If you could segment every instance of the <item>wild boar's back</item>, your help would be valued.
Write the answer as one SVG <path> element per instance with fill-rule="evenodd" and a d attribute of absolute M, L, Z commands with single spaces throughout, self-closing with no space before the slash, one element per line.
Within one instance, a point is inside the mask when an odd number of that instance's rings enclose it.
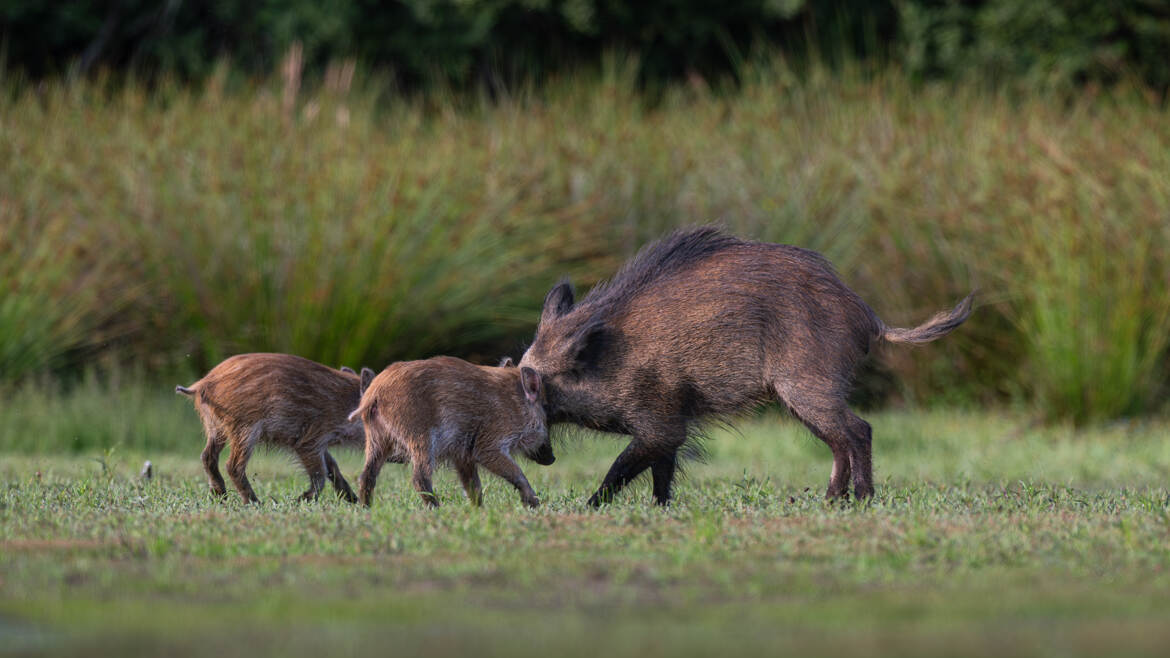
<path fill-rule="evenodd" d="M 571 333 L 589 324 L 601 327 L 596 361 L 586 365 L 614 381 L 613 394 L 673 402 L 671 412 L 693 417 L 711 413 L 728 413 L 771 396 L 771 386 L 791 370 L 817 371 L 833 379 L 850 372 L 880 334 L 881 324 L 870 307 L 840 281 L 830 264 L 818 253 L 792 246 L 744 241 L 709 228 L 673 234 L 639 254 L 607 283 L 595 287 L 567 315 L 547 329 Z"/>
<path fill-rule="evenodd" d="M 301 435 L 316 429 L 325 431 L 344 420 L 347 413 L 356 407 L 360 398 L 358 377 L 294 355 L 257 353 L 238 355 L 227 359 L 190 387 L 198 392 L 197 401 L 216 410 L 224 422 L 243 430 L 263 418 L 284 426 L 290 435 Z M 315 424 L 323 424 L 322 428 L 315 428 Z"/>

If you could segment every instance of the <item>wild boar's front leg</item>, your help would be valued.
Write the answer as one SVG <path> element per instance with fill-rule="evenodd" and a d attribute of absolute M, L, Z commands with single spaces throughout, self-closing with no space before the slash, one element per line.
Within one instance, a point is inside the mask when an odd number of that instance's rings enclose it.
<path fill-rule="evenodd" d="M 658 504 L 666 504 L 670 498 L 678 450 L 686 440 L 686 425 L 670 425 L 635 434 L 627 448 L 617 457 L 599 488 L 588 501 L 589 506 L 597 507 L 604 503 L 609 503 L 628 483 L 653 466 L 655 499 Z"/>
<path fill-rule="evenodd" d="M 651 470 L 653 485 L 653 494 L 658 505 L 667 505 L 672 497 L 672 486 L 677 464 L 677 451 L 673 451 L 668 455 L 660 458 L 651 464 Z"/>

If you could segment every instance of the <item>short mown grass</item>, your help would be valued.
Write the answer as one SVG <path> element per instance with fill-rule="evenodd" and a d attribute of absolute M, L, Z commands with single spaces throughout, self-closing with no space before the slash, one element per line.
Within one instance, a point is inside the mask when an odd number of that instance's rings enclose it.
<path fill-rule="evenodd" d="M 193 411 L 178 439 L 71 455 L 5 452 L 0 466 L 0 648 L 34 654 L 306 655 L 391 650 L 397 655 L 687 655 L 785 653 L 808 655 L 1159 655 L 1170 647 L 1170 446 L 1164 420 L 1082 429 L 1043 427 L 1012 413 L 938 411 L 872 413 L 879 494 L 870 505 L 827 503 L 821 498 L 831 461 L 827 449 L 789 419 L 767 412 L 711 436 L 707 463 L 691 464 L 672 507 L 654 508 L 645 482 L 638 482 L 611 506 L 592 511 L 583 502 L 624 443 L 619 437 L 584 435 L 558 440 L 558 462 L 550 467 L 524 466 L 545 504 L 530 512 L 501 481 L 488 478 L 485 507 L 468 506 L 451 472 L 441 472 L 437 488 L 443 507 L 427 511 L 410 489 L 406 468 L 387 466 L 370 511 L 325 496 L 314 505 L 292 502 L 306 483 L 281 453 L 258 454 L 249 471 L 264 504 L 254 507 L 209 498 L 198 460 L 201 439 Z M 337 453 L 351 480 L 360 467 L 360 453 Z M 155 478 L 142 482 L 137 473 L 146 458 L 154 463 Z"/>

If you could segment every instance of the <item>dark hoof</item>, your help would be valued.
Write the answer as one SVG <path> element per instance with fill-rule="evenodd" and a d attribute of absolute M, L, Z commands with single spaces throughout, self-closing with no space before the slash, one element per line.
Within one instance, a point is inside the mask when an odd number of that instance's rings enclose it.
<path fill-rule="evenodd" d="M 600 490 L 594 493 L 587 501 L 587 505 L 594 508 L 599 508 L 603 505 L 607 505 L 613 502 L 613 495 L 604 493 L 604 492 Z"/>
<path fill-rule="evenodd" d="M 873 486 L 869 486 L 865 487 L 854 487 L 854 496 L 859 502 L 871 500 L 875 492 Z"/>

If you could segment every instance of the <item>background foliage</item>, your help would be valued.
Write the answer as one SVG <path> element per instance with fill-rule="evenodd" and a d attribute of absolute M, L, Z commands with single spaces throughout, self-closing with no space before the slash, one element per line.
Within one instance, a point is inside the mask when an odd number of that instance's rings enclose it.
<path fill-rule="evenodd" d="M 233 352 L 284 350 L 333 364 L 372 365 L 444 352 L 486 361 L 523 351 L 547 286 L 567 274 L 583 289 L 610 274 L 641 245 L 676 226 L 715 221 L 746 237 L 799 244 L 823 251 L 889 324 L 913 325 L 978 286 L 981 303 L 974 320 L 947 340 L 923 349 L 884 350 L 863 369 L 858 397 L 867 402 L 1031 403 L 1046 417 L 1086 422 L 1163 409 L 1170 335 L 1170 142 L 1164 96 L 1170 47 L 1170 4 L 1146 0 L 1111 3 L 908 0 L 877 2 L 790 0 L 626 3 L 607 0 L 284 1 L 45 3 L 16 0 L 0 4 L 0 285 L 0 393 L 53 388 L 43 374 L 77 387 L 84 374 L 130 370 L 146 378 L 196 375 Z"/>
<path fill-rule="evenodd" d="M 1164 107 L 1141 86 L 1023 95 L 962 83 L 920 86 L 904 74 L 811 68 L 799 75 L 781 63 L 744 66 L 738 94 L 715 94 L 699 83 L 669 87 L 651 107 L 638 89 L 635 65 L 611 59 L 601 75 L 565 76 L 536 90 L 489 101 L 438 94 L 388 101 L 380 86 L 345 65 L 329 68 L 322 83 L 302 87 L 299 76 L 274 77 L 244 88 L 226 86 L 223 68 L 202 86 L 69 81 L 15 87 L 0 100 L 0 203 L 0 267 L 8 292 L 0 305 L 0 381 L 17 382 L 47 370 L 68 376 L 94 364 L 129 364 L 146 373 L 201 372 L 232 352 L 260 350 L 291 351 L 329 364 L 375 365 L 444 352 L 486 361 L 521 352 L 532 331 L 544 293 L 560 276 L 571 275 L 582 289 L 607 276 L 643 243 L 679 225 L 718 220 L 745 237 L 805 245 L 825 253 L 889 325 L 913 325 L 979 287 L 981 306 L 963 329 L 928 348 L 885 349 L 861 378 L 870 401 L 1034 402 L 1047 417 L 1086 421 L 1158 410 L 1166 381 L 1170 310 L 1170 127 Z"/>

